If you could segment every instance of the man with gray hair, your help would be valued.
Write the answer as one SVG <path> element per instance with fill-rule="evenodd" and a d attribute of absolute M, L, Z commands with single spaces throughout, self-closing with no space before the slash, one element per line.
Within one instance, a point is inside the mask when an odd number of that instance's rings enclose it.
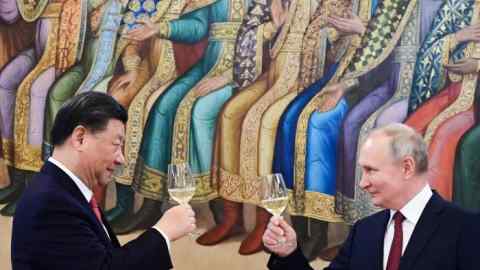
<path fill-rule="evenodd" d="M 476 250 L 480 239 L 480 221 L 479 216 L 467 212 L 443 200 L 436 192 L 431 190 L 427 180 L 428 162 L 427 148 L 421 136 L 408 126 L 401 124 L 391 124 L 372 131 L 361 148 L 358 162 L 362 169 L 362 178 L 359 186 L 370 194 L 374 205 L 385 209 L 355 223 L 346 241 L 337 256 L 325 270 L 355 269 L 376 270 L 412 270 L 416 269 L 427 270 L 440 269 L 444 270 L 457 269 L 467 270 L 480 269 L 480 260 Z M 298 247 L 294 230 L 282 219 L 272 218 L 263 237 L 264 246 L 273 252 L 268 265 L 269 269 L 275 270 L 302 269 L 312 269 Z"/>

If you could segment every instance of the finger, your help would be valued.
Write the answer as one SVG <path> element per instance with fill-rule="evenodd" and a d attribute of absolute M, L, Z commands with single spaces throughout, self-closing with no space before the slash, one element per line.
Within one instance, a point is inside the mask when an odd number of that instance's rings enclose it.
<path fill-rule="evenodd" d="M 284 239 L 284 237 L 275 235 L 275 234 L 270 232 L 270 233 L 265 234 L 263 238 L 270 244 L 272 245 L 276 245 L 282 240 L 280 239 Z"/>
<path fill-rule="evenodd" d="M 339 22 L 342 23 L 346 24 L 350 24 L 352 21 L 351 19 L 339 17 L 334 18 Z"/>
<path fill-rule="evenodd" d="M 118 87 L 118 80 L 114 82 L 109 89 L 109 92 L 113 92 L 112 93 L 117 91 Z"/>
<path fill-rule="evenodd" d="M 137 35 L 141 34 L 144 30 L 144 29 L 143 25 L 142 27 L 136 28 L 131 30 L 126 33 L 129 35 Z"/>
<path fill-rule="evenodd" d="M 186 204 L 182 206 L 187 212 L 188 213 L 194 212 L 192 207 L 190 206 L 192 205 Z"/>
<path fill-rule="evenodd" d="M 118 90 L 116 91 L 120 90 L 125 83 L 126 82 L 123 78 L 119 78 L 115 83 L 114 88 L 112 89 Z"/>
<path fill-rule="evenodd" d="M 445 64 L 444 67 L 448 69 L 450 69 L 459 68 L 460 66 L 460 64 Z"/>
<path fill-rule="evenodd" d="M 123 37 L 128 40 L 139 41 L 139 37 L 138 39 L 137 35 L 132 34 L 128 34 L 127 36 L 127 34 Z"/>
<path fill-rule="evenodd" d="M 447 68 L 448 71 L 456 73 L 460 72 L 460 69 L 456 67 L 452 67 L 454 68 Z"/>
<path fill-rule="evenodd" d="M 331 16 L 328 16 L 327 18 L 327 22 L 331 23 L 332 24 L 336 24 L 338 21 L 335 17 Z"/>
<path fill-rule="evenodd" d="M 276 235 L 277 237 L 282 236 L 285 234 L 284 230 L 279 226 L 269 225 L 268 228 L 272 234 Z"/>
<path fill-rule="evenodd" d="M 128 80 L 121 80 L 121 82 L 120 82 L 118 87 L 121 89 L 122 88 L 126 88 L 124 87 L 128 86 L 129 82 Z"/>
<path fill-rule="evenodd" d="M 265 237 L 263 240 L 264 244 L 271 246 L 274 246 L 278 244 L 278 241 L 276 239 L 269 237 Z"/>
<path fill-rule="evenodd" d="M 285 232 L 294 232 L 293 228 L 283 219 L 281 219 L 279 223 L 279 227 Z"/>
<path fill-rule="evenodd" d="M 336 28 L 336 29 L 341 31 L 344 32 L 348 31 L 349 27 L 350 26 L 346 24 L 338 21 L 334 21 L 330 23 Z"/>

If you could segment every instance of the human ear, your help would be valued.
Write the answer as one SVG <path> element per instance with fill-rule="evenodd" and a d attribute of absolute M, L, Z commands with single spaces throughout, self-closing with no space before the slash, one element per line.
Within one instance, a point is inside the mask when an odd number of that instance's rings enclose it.
<path fill-rule="evenodd" d="M 87 131 L 85 127 L 81 125 L 76 126 L 73 131 L 71 136 L 73 147 L 77 149 L 82 149 L 85 144 L 85 138 Z"/>
<path fill-rule="evenodd" d="M 414 174 L 415 176 L 416 166 L 414 159 L 410 156 L 408 156 L 403 159 L 402 169 L 406 179 L 410 179 Z"/>

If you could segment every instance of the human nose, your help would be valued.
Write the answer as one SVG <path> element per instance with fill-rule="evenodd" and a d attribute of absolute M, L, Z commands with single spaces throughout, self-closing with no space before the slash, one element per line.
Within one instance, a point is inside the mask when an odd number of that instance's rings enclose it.
<path fill-rule="evenodd" d="M 123 151 L 119 150 L 117 155 L 115 161 L 117 164 L 118 165 L 124 165 L 125 163 L 125 157 L 123 153 Z"/>
<path fill-rule="evenodd" d="M 359 183 L 360 188 L 365 189 L 370 185 L 370 181 L 368 180 L 367 175 L 366 177 L 364 172 L 362 175 L 362 177 Z"/>

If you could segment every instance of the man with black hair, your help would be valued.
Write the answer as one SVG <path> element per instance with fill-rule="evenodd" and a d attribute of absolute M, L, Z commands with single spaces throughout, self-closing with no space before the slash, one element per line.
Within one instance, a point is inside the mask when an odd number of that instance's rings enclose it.
<path fill-rule="evenodd" d="M 104 186 L 109 183 L 116 168 L 124 163 L 124 157 L 122 152 L 127 116 L 126 110 L 111 97 L 102 93 L 88 92 L 74 97 L 63 105 L 56 117 L 52 131 L 53 153 L 24 193 L 19 203 L 13 223 L 12 242 L 12 270 L 33 269 L 134 269 L 171 269 L 172 265 L 169 253 L 169 242 L 181 237 L 195 229 L 195 218 L 193 210 L 188 206 L 177 206 L 167 211 L 155 225 L 127 244 L 120 246 L 119 242 L 99 208 L 92 191 L 96 185 Z"/>

